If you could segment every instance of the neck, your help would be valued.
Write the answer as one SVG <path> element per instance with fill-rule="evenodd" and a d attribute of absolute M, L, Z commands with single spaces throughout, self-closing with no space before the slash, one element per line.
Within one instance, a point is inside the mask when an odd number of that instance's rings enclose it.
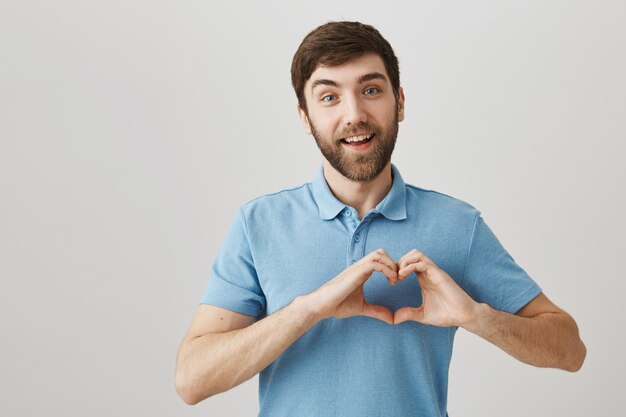
<path fill-rule="evenodd" d="M 354 208 L 358 211 L 358 216 L 361 220 L 365 214 L 376 206 L 387 194 L 392 186 L 392 175 L 391 162 L 388 163 L 378 176 L 370 181 L 364 182 L 356 182 L 348 179 L 331 166 L 327 160 L 323 157 L 324 176 L 329 187 L 334 196 L 341 202 Z"/>

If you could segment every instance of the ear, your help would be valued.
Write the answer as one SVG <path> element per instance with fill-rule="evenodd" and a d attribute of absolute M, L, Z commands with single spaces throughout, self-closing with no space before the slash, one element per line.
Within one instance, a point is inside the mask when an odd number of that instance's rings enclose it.
<path fill-rule="evenodd" d="M 303 124 L 305 131 L 307 134 L 311 134 L 311 128 L 310 124 L 309 119 L 306 113 L 301 107 L 299 103 L 297 105 L 297 110 L 300 118 Z"/>
<path fill-rule="evenodd" d="M 404 88 L 400 87 L 398 93 L 398 103 L 397 101 L 398 109 L 398 122 L 400 122 L 404 120 L 404 106 L 405 98 L 404 94 L 403 89 Z"/>

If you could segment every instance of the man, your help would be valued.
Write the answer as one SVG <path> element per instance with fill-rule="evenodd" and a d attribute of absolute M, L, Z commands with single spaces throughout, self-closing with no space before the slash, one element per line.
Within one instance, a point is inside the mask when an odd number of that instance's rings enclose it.
<path fill-rule="evenodd" d="M 177 357 L 176 388 L 185 402 L 192 404 L 236 386 L 260 372 L 260 416 L 446 416 L 448 372 L 454 335 L 459 326 L 495 344 L 519 360 L 537 366 L 578 371 L 587 353 L 574 320 L 545 296 L 537 284 L 510 257 L 473 206 L 446 195 L 405 184 L 397 168 L 390 160 L 404 112 L 404 94 L 400 84 L 397 58 L 388 42 L 373 27 L 356 22 L 333 22 L 321 26 L 306 36 L 292 60 L 292 82 L 298 98 L 298 111 L 306 131 L 314 137 L 324 159 L 315 181 L 258 198 L 240 207 L 213 266 L 207 289 Z"/>

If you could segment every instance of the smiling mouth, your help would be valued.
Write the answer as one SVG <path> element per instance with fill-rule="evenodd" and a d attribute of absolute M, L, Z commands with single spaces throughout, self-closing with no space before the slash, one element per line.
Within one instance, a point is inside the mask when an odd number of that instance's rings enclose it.
<path fill-rule="evenodd" d="M 368 133 L 370 134 L 365 134 L 353 136 L 347 138 L 341 139 L 341 142 L 345 144 L 356 145 L 364 144 L 369 142 L 375 135 L 374 133 Z"/>

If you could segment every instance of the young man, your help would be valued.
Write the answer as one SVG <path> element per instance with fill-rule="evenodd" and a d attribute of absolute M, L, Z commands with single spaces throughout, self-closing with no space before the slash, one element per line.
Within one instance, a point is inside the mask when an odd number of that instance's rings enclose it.
<path fill-rule="evenodd" d="M 373 27 L 356 22 L 333 22 L 318 27 L 304 39 L 293 59 L 292 79 L 304 128 L 314 137 L 324 159 L 315 181 L 258 198 L 240 207 L 213 266 L 207 289 L 177 357 L 176 388 L 189 405 L 234 387 L 260 372 L 260 416 L 446 416 L 447 380 L 455 331 L 461 327 L 488 340 L 519 360 L 537 366 L 578 371 L 587 353 L 574 320 L 550 301 L 504 249 L 474 207 L 453 197 L 405 184 L 397 168 L 390 162 L 400 122 L 404 119 L 404 94 L 400 86 L 398 62 L 390 45 Z"/>

